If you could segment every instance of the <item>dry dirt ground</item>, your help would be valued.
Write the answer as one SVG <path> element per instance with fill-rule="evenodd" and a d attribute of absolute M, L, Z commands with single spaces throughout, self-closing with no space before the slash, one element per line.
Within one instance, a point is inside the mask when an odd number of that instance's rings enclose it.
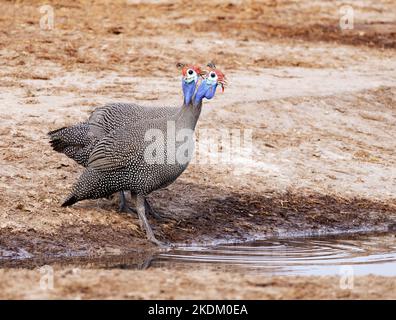
<path fill-rule="evenodd" d="M 79 269 L 66 268 L 55 270 L 53 283 L 48 287 L 46 282 L 41 282 L 41 273 L 36 270 L 0 270 L 0 298 L 17 299 L 147 299 L 294 299 L 396 299 L 396 278 L 372 276 L 356 277 L 352 289 L 340 289 L 340 277 L 269 277 L 246 275 L 230 272 L 223 272 L 206 270 L 189 272 L 161 269 L 138 271 L 123 270 Z"/>
<path fill-rule="evenodd" d="M 229 86 L 205 106 L 197 129 L 211 129 L 214 134 L 223 130 L 238 129 L 252 132 L 253 152 L 234 155 L 228 163 L 203 164 L 196 161 L 173 185 L 150 196 L 154 209 L 172 219 L 165 222 L 150 221 L 158 238 L 172 243 L 241 239 L 282 235 L 303 235 L 396 228 L 396 99 L 396 7 L 393 0 L 351 2 L 325 1 L 207 1 L 196 3 L 186 2 L 124 1 L 50 1 L 54 14 L 54 26 L 50 31 L 40 27 L 42 1 L 0 1 L 0 30 L 0 253 L 2 266 L 29 258 L 63 257 L 73 255 L 97 255 L 156 250 L 144 239 L 137 218 L 117 211 L 117 199 L 85 201 L 66 209 L 59 206 L 83 169 L 71 160 L 51 150 L 46 135 L 47 131 L 84 120 L 94 108 L 106 102 L 121 101 L 138 102 L 145 105 L 180 105 L 180 76 L 175 62 L 196 62 L 204 65 L 213 59 L 229 79 Z M 113 297 L 128 298 L 181 297 L 189 291 L 194 297 L 311 298 L 316 291 L 317 297 L 344 298 L 394 297 L 395 281 L 372 277 L 361 278 L 359 290 L 346 295 L 333 290 L 334 279 L 298 278 L 264 280 L 212 272 L 211 291 L 199 281 L 200 274 L 174 273 L 175 283 L 184 283 L 176 292 L 174 283 L 157 290 L 141 283 L 142 293 L 121 285 L 116 296 L 110 284 L 141 278 L 141 272 L 161 283 L 170 275 L 168 270 L 129 271 L 83 270 L 85 280 L 75 282 L 63 268 L 58 288 L 47 297 Z M 32 287 L 36 276 L 33 270 L 1 270 L 1 297 L 17 298 L 44 297 Z M 339 29 L 340 7 L 349 3 L 354 9 L 354 30 Z M 103 290 L 90 289 L 104 275 Z M 209 152 L 199 145 L 197 159 Z M 313 290 L 300 290 L 305 284 Z"/>

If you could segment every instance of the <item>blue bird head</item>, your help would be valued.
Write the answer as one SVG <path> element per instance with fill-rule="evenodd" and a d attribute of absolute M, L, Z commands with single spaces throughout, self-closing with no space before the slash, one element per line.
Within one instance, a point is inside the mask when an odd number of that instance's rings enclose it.
<path fill-rule="evenodd" d="M 201 103 L 203 99 L 204 98 L 208 99 L 212 99 L 214 96 L 216 92 L 217 86 L 220 84 L 222 88 L 222 91 L 224 91 L 224 86 L 226 82 L 224 74 L 219 70 L 211 67 L 207 74 L 207 76 L 203 80 L 197 90 L 194 100 L 194 104 L 197 105 Z"/>
<path fill-rule="evenodd" d="M 193 95 L 194 95 L 198 81 L 199 78 L 202 74 L 200 67 L 193 65 L 187 65 L 177 64 L 179 65 L 177 66 L 182 68 L 182 85 L 184 100 L 184 104 L 187 105 L 191 104 Z"/>

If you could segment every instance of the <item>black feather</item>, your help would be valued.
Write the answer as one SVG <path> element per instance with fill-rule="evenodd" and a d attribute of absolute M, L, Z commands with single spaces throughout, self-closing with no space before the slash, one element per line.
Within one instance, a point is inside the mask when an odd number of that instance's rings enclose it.
<path fill-rule="evenodd" d="M 62 205 L 62 207 L 65 207 L 70 206 L 77 202 L 78 200 L 76 196 L 74 195 L 70 195 Z"/>

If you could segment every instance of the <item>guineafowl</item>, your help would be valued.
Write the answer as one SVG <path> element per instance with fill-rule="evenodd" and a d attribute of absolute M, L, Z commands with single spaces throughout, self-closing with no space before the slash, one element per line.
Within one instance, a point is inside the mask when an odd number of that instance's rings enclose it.
<path fill-rule="evenodd" d="M 87 121 L 69 127 L 65 127 L 49 132 L 50 142 L 53 149 L 58 152 L 63 153 L 67 156 L 83 166 L 87 167 L 89 156 L 97 143 L 107 134 L 117 128 L 127 125 L 133 125 L 142 120 L 154 119 L 173 115 L 178 112 L 179 108 L 175 107 L 147 107 L 129 103 L 112 103 L 95 109 Z M 203 75 L 200 67 L 193 65 L 186 65 L 180 63 L 176 66 L 182 70 L 183 81 L 196 85 L 199 77 Z M 128 211 L 132 210 L 127 206 L 124 193 L 120 191 L 120 211 Z M 149 212 L 159 219 L 161 217 L 153 211 L 146 200 L 146 206 Z M 184 100 L 186 98 L 184 90 Z"/>
<path fill-rule="evenodd" d="M 109 133 L 99 142 L 95 146 L 89 157 L 87 167 L 74 186 L 72 192 L 61 206 L 68 206 L 85 199 L 101 198 L 122 190 L 130 190 L 131 194 L 136 196 L 136 208 L 142 226 L 146 230 L 147 238 L 154 243 L 159 244 L 146 218 L 145 197 L 153 191 L 167 186 L 176 180 L 188 166 L 192 156 L 194 139 L 193 134 L 201 112 L 203 98 L 210 99 L 214 97 L 218 84 L 225 85 L 225 76 L 217 69 L 211 69 L 206 77 L 196 90 L 196 83 L 183 81 L 183 89 L 185 96 L 183 106 L 174 114 L 161 118 L 142 121 L 132 126 L 126 125 Z"/>

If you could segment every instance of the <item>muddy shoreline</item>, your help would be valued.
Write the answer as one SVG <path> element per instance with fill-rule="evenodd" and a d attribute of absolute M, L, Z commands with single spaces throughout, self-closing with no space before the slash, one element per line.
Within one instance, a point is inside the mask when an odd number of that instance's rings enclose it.
<path fill-rule="evenodd" d="M 158 237 L 167 243 L 183 244 L 206 243 L 237 242 L 277 237 L 287 237 L 366 232 L 383 232 L 395 230 L 396 212 L 394 203 L 385 204 L 365 199 L 346 199 L 317 194 L 303 195 L 290 193 L 269 195 L 233 194 L 222 195 L 219 190 L 213 188 L 209 193 L 218 195 L 199 203 L 183 203 L 176 213 L 161 209 L 157 211 L 165 217 L 166 221 L 157 221 L 152 217 L 150 221 Z M 89 256 L 93 258 L 105 254 L 127 254 L 133 252 L 156 250 L 155 246 L 146 241 L 143 233 L 139 230 L 116 230 L 110 225 L 100 225 L 90 224 L 83 227 L 66 225 L 60 226 L 61 232 L 55 236 L 32 230 L 17 232 L 7 229 L 3 229 L 0 236 L 0 245 L 3 259 L 0 260 L 0 267 L 6 260 L 32 258 L 36 260 L 66 257 Z M 179 183 L 172 187 L 171 193 L 179 193 L 178 187 L 182 189 L 188 188 L 191 198 L 199 198 L 200 187 L 191 184 L 183 185 Z M 101 213 L 115 215 L 124 220 L 130 220 L 137 224 L 137 217 L 127 214 L 111 211 Z M 160 191 L 160 198 L 169 197 L 169 190 Z M 86 204 L 75 210 L 84 210 Z M 112 202 L 106 200 L 101 202 Z"/>

